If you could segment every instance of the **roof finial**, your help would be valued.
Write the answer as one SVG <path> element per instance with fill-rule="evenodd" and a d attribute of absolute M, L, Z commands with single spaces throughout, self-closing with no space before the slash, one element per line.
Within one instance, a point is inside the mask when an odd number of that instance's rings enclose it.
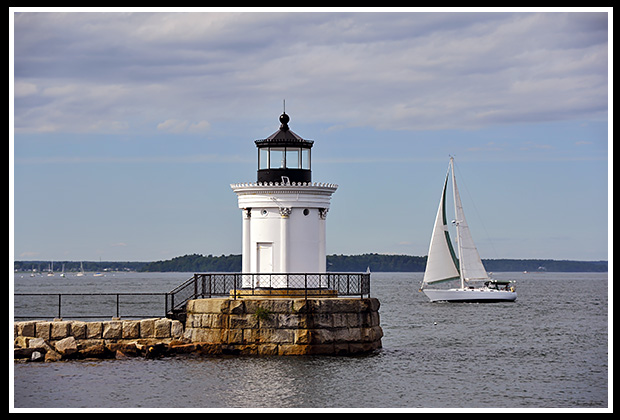
<path fill-rule="evenodd" d="M 285 101 L 283 98 L 283 112 L 279 119 L 281 123 L 280 128 L 280 130 L 284 131 L 288 131 L 289 130 L 288 123 L 290 120 L 289 116 L 286 114 L 285 109 Z"/>

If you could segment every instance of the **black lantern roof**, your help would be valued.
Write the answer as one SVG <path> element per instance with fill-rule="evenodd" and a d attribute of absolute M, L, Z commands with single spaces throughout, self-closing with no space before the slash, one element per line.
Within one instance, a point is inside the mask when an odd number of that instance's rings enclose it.
<path fill-rule="evenodd" d="M 254 140 L 257 147 L 274 146 L 290 146 L 307 148 L 311 148 L 314 142 L 313 140 L 307 140 L 302 138 L 288 127 L 288 123 L 290 120 L 289 116 L 285 113 L 280 115 L 279 120 L 281 124 L 280 129 L 265 139 Z"/>

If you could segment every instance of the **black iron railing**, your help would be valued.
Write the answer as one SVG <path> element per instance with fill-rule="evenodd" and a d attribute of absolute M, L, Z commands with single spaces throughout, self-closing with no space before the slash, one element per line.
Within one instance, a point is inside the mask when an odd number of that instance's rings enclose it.
<path fill-rule="evenodd" d="M 81 319 L 108 319 L 112 317 L 121 318 L 148 318 L 165 316 L 169 311 L 168 305 L 169 301 L 168 293 L 14 293 L 14 319 L 48 319 L 52 318 Z"/>
<path fill-rule="evenodd" d="M 170 292 L 166 293 L 14 293 L 14 319 L 45 319 L 56 318 L 77 319 L 84 318 L 88 319 L 125 318 L 176 317 L 183 312 L 188 301 L 194 299 L 224 296 L 236 299 L 241 296 L 258 295 L 265 297 L 286 295 L 292 297 L 358 296 L 362 298 L 370 296 L 370 273 L 198 273 Z"/>
<path fill-rule="evenodd" d="M 333 291 L 336 296 L 357 296 L 361 298 L 370 296 L 370 273 L 205 273 L 195 275 L 169 293 L 170 301 L 167 306 L 172 311 L 181 310 L 189 300 L 201 298 L 210 298 L 216 296 L 229 296 L 236 299 L 241 293 L 246 296 L 256 294 L 267 297 L 271 294 L 281 296 L 284 290 L 287 296 L 307 297 L 326 296 L 328 291 Z"/>

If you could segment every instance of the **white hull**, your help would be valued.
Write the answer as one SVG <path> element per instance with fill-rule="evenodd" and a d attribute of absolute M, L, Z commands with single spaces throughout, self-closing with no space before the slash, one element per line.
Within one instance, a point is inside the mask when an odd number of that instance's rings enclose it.
<path fill-rule="evenodd" d="M 478 288 L 474 289 L 464 288 L 465 289 L 459 288 L 455 289 L 423 289 L 423 291 L 430 300 L 432 302 L 440 301 L 457 302 L 490 302 L 511 301 L 515 301 L 517 297 L 517 293 L 515 291 L 491 289 L 487 288 Z"/>

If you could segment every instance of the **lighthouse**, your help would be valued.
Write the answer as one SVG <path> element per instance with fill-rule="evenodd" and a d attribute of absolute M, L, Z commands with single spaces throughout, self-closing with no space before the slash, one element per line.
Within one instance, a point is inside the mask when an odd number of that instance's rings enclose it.
<path fill-rule="evenodd" d="M 290 288 L 289 276 L 278 276 L 273 274 L 310 273 L 326 273 L 326 221 L 332 194 L 338 189 L 336 184 L 313 182 L 311 169 L 313 140 L 304 139 L 289 128 L 290 117 L 284 112 L 279 116 L 280 128 L 267 138 L 255 140 L 257 151 L 257 182 L 231 184 L 232 190 L 237 194 L 242 220 L 242 273 L 267 274 L 244 276 L 243 287 Z M 308 279 L 302 287 L 321 287 L 320 284 L 308 284 Z M 320 276 L 310 276 L 310 282 L 319 281 Z"/>
<path fill-rule="evenodd" d="M 205 346 L 204 351 L 227 354 L 276 355 L 340 355 L 365 353 L 381 348 L 382 330 L 378 311 L 380 304 L 377 298 L 370 297 L 370 273 L 326 272 L 326 222 L 332 195 L 338 188 L 336 184 L 313 182 L 311 166 L 314 142 L 301 137 L 289 128 L 290 117 L 284 112 L 279 116 L 280 128 L 267 138 L 255 140 L 257 155 L 257 176 L 254 182 L 230 184 L 237 196 L 242 224 L 242 271 L 238 273 L 199 273 L 171 293 L 172 308 L 179 307 L 178 301 L 188 294 L 192 296 L 189 301 L 185 297 L 186 325 L 184 336 L 197 345 Z"/>

